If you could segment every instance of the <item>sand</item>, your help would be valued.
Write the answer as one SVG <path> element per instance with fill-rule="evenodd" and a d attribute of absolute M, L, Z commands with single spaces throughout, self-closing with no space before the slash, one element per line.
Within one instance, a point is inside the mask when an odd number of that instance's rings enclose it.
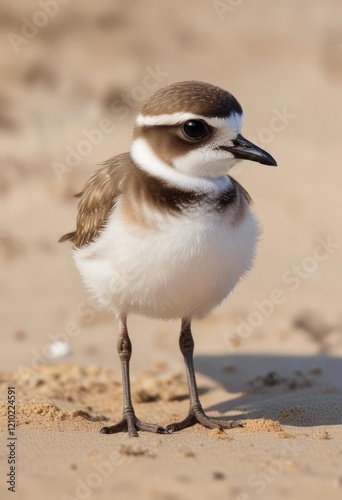
<path fill-rule="evenodd" d="M 315 377 L 309 387 L 293 387 L 292 383 L 298 375 L 284 377 L 281 383 L 273 385 L 264 384 L 262 391 L 250 391 L 256 380 L 245 384 L 240 393 L 231 396 L 218 383 L 210 388 L 205 385 L 206 376 L 199 376 L 203 402 L 213 416 L 223 416 L 243 421 L 244 427 L 226 431 L 204 429 L 197 425 L 190 429 L 168 436 L 143 433 L 136 440 L 124 434 L 108 436 L 98 434 L 101 427 L 120 418 L 122 392 L 118 373 L 110 369 L 93 365 L 88 368 L 65 364 L 38 367 L 34 374 L 24 370 L 0 373 L 1 390 L 4 395 L 8 386 L 15 385 L 17 402 L 17 429 L 19 456 L 18 475 L 26 491 L 20 490 L 20 498 L 31 498 L 37 488 L 41 495 L 48 495 L 52 488 L 56 498 L 82 498 L 93 492 L 99 498 L 109 498 L 110 491 L 121 498 L 187 498 L 188 494 L 205 498 L 209 493 L 218 498 L 254 498 L 262 493 L 267 498 L 274 498 L 291 488 L 290 482 L 297 481 L 295 491 L 291 490 L 291 498 L 299 498 L 309 492 L 312 498 L 319 498 L 323 490 L 329 498 L 337 498 L 341 480 L 341 428 L 339 424 L 341 408 L 341 394 L 339 390 L 327 392 L 323 374 Z M 186 385 L 181 374 L 163 376 L 152 371 L 139 374 L 133 382 L 133 396 L 137 413 L 143 419 L 164 424 L 183 417 L 187 410 Z M 0 428 L 6 428 L 7 408 L 3 404 L 0 411 Z M 322 358 L 320 363 L 322 368 L 328 361 Z M 215 409 L 214 399 L 221 409 Z"/>
<path fill-rule="evenodd" d="M 341 302 L 342 260 L 340 136 L 341 96 L 341 4 L 333 0 L 274 3 L 269 0 L 230 2 L 144 0 L 140 2 L 99 0 L 65 2 L 31 38 L 26 38 L 15 53 L 7 34 L 22 34 L 24 18 L 32 20 L 42 8 L 34 0 L 3 1 L 1 6 L 0 89 L 0 309 L 1 338 L 0 361 L 0 498 L 37 499 L 185 500 L 189 498 L 222 500 L 279 499 L 340 499 L 342 494 L 342 325 Z M 202 404 L 210 416 L 243 421 L 244 427 L 223 431 L 194 427 L 168 436 L 143 433 L 136 440 L 124 434 L 104 436 L 98 430 L 120 419 L 122 400 L 119 361 L 116 352 L 117 325 L 111 315 L 99 310 L 86 293 L 72 262 L 70 245 L 56 243 L 60 235 L 74 228 L 77 201 L 73 197 L 99 162 L 129 149 L 132 126 L 140 101 L 158 87 L 187 78 L 208 81 L 233 91 L 245 109 L 244 135 L 269 151 L 279 161 L 276 169 L 246 162 L 232 173 L 249 191 L 264 228 L 254 268 L 219 309 L 194 325 L 195 361 Z M 132 393 L 138 417 L 164 425 L 187 415 L 188 403 L 183 363 L 178 347 L 179 325 L 133 317 L 128 320 L 132 343 Z M 16 495 L 6 490 L 8 467 L 7 387 L 16 389 Z M 99 133 L 103 118 L 113 127 Z M 56 348 L 55 341 L 68 341 Z"/>

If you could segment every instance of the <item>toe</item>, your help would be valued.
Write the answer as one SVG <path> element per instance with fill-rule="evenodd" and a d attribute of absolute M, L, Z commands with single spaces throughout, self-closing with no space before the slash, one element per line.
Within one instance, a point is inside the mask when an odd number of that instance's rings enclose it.
<path fill-rule="evenodd" d="M 114 425 L 107 427 L 103 427 L 100 431 L 101 434 L 113 434 L 119 432 L 128 430 L 127 429 L 127 422 L 125 418 L 118 423 Z"/>
<path fill-rule="evenodd" d="M 157 424 L 148 423 L 137 420 L 136 423 L 136 427 L 140 430 L 155 433 L 162 434 L 166 434 L 168 433 L 167 429 Z"/>
<path fill-rule="evenodd" d="M 130 437 L 137 437 L 139 436 L 136 428 L 133 426 L 134 427 L 129 427 L 128 429 L 128 433 Z"/>
<path fill-rule="evenodd" d="M 239 428 L 243 427 L 244 425 L 238 421 L 231 421 L 208 419 L 210 418 L 206 419 L 210 421 L 214 424 L 216 424 L 216 427 L 224 429 L 228 429 Z"/>

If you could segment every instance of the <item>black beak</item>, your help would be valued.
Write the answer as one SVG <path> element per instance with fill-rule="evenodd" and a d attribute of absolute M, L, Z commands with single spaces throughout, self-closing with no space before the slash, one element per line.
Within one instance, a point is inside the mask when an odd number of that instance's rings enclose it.
<path fill-rule="evenodd" d="M 253 161 L 258 162 L 265 165 L 277 166 L 277 163 L 273 157 L 268 153 L 243 137 L 242 135 L 238 134 L 236 138 L 233 141 L 233 146 L 220 146 L 220 150 L 221 149 L 231 152 L 235 158 L 240 159 L 244 159 Z"/>

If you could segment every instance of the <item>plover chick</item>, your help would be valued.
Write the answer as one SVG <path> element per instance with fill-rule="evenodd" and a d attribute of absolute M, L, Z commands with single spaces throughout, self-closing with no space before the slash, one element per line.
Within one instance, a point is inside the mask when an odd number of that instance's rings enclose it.
<path fill-rule="evenodd" d="M 208 428 L 234 428 L 240 423 L 209 418 L 204 412 L 199 399 L 193 362 L 194 343 L 191 331 L 191 319 L 205 316 L 225 299 L 239 280 L 251 267 L 259 234 L 258 222 L 250 207 L 251 198 L 245 189 L 226 172 L 242 159 L 275 166 L 276 162 L 269 154 L 247 140 L 240 134 L 242 122 L 242 108 L 236 99 L 228 92 L 210 84 L 194 81 L 186 81 L 173 84 L 156 92 L 143 106 L 136 119 L 131 150 L 109 160 L 91 176 L 80 195 L 76 230 L 62 237 L 60 241 L 71 240 L 74 245 L 74 260 L 86 286 L 99 304 L 116 315 L 119 323 L 118 353 L 121 361 L 124 403 L 122 420 L 117 424 L 103 428 L 100 432 L 109 434 L 127 430 L 130 436 L 137 436 L 139 430 L 161 433 L 170 433 L 199 423 Z M 129 369 L 132 349 L 127 327 L 127 316 L 132 313 L 163 320 L 181 319 L 180 348 L 184 357 L 190 398 L 189 414 L 183 420 L 164 427 L 140 421 L 135 414 L 131 399 Z"/>

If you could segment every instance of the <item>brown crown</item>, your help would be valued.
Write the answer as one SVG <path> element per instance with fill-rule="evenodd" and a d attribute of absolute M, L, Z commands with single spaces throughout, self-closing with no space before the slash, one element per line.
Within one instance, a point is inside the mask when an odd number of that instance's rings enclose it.
<path fill-rule="evenodd" d="M 149 100 L 144 104 L 141 110 L 141 114 L 145 116 L 150 116 L 182 112 L 189 112 L 202 115 L 208 117 L 228 117 L 233 113 L 242 114 L 242 108 L 234 96 L 227 91 L 211 84 L 197 81 L 185 81 L 176 83 L 161 89 L 151 96 Z"/>

